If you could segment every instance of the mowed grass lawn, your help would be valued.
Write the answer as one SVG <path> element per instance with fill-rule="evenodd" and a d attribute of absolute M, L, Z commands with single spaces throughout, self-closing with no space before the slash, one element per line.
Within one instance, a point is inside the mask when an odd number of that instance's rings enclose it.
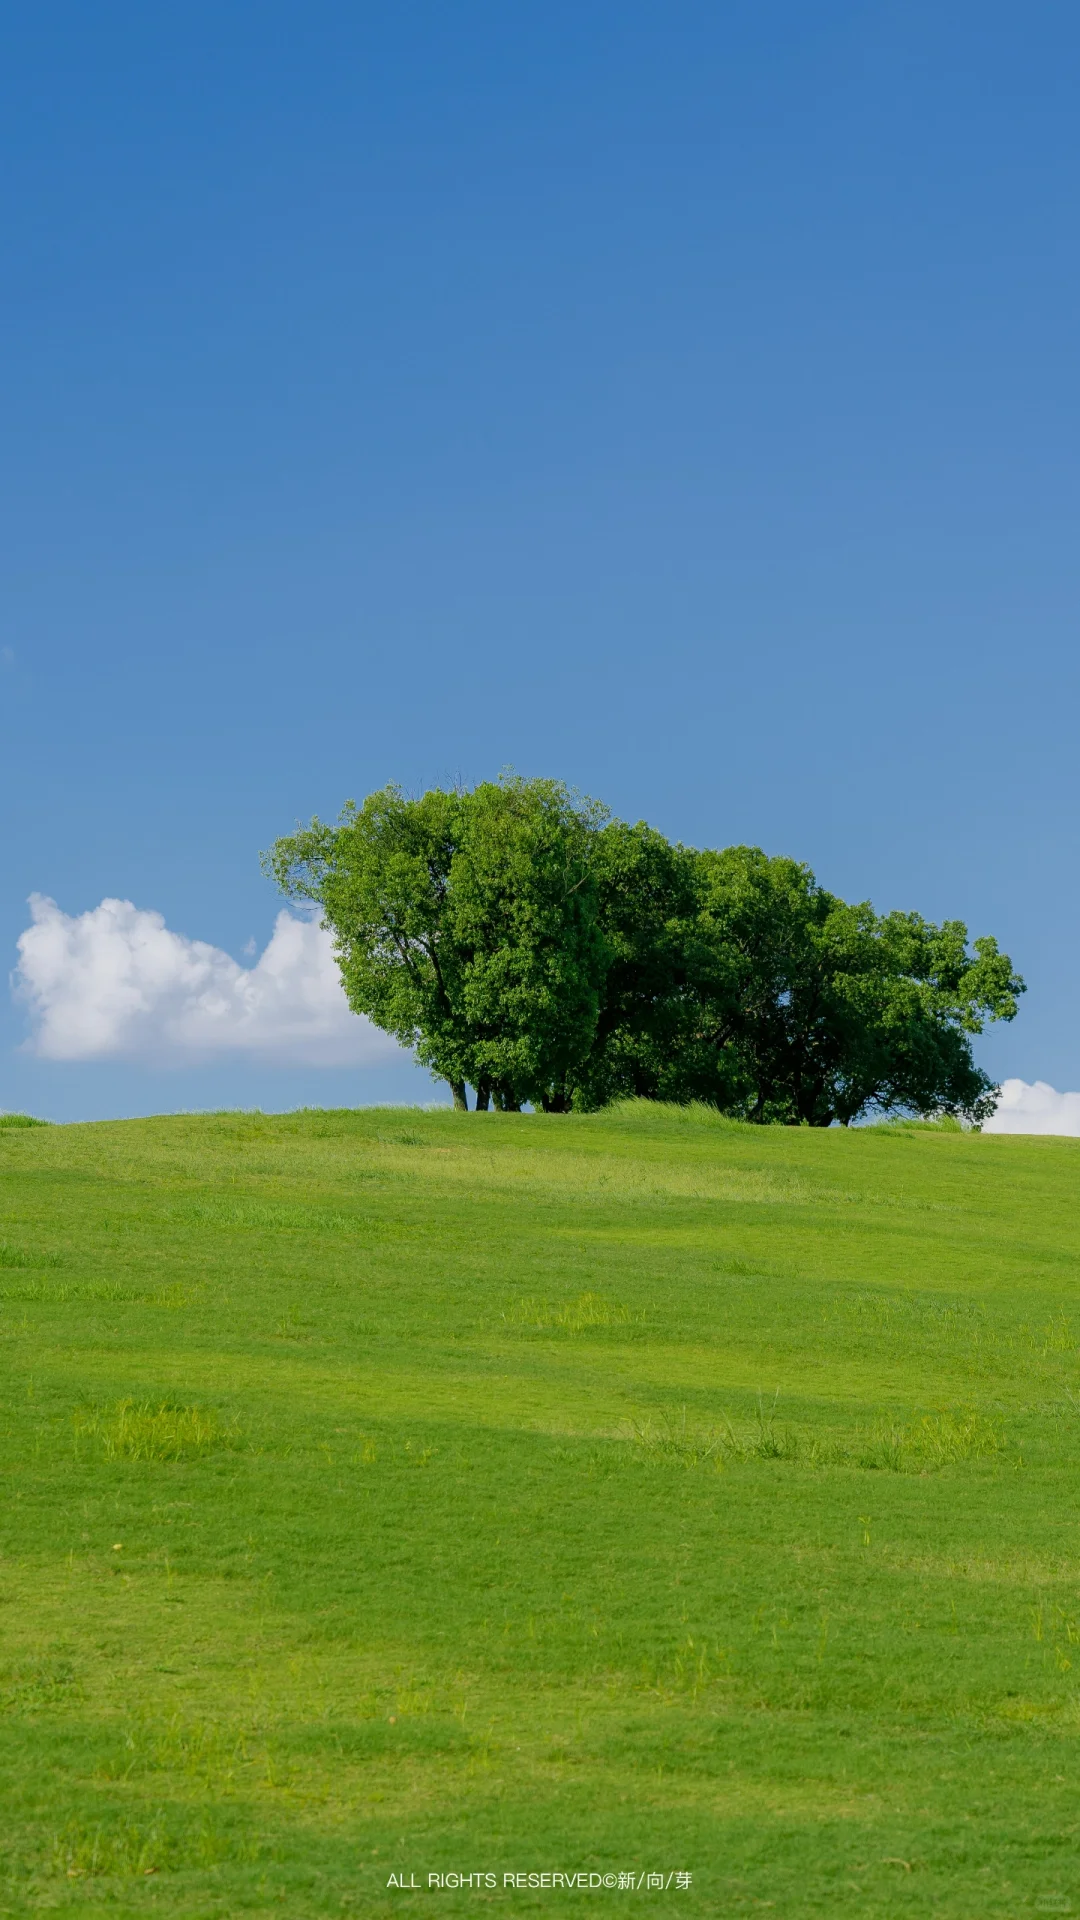
<path fill-rule="evenodd" d="M 993 1917 L 1080 1910 L 1080 1218 L 1080 1142 L 964 1135 L 935 1129 L 767 1130 L 636 1106 L 585 1118 L 385 1110 L 187 1117 L 59 1128 L 0 1127 L 3 1528 L 0 1566 L 3 1912 L 186 1916 L 553 1912 Z M 661 1874 L 665 1885 L 581 1890 L 503 1888 L 503 1873 Z M 428 1889 L 428 1874 L 496 1873 L 497 1888 Z"/>

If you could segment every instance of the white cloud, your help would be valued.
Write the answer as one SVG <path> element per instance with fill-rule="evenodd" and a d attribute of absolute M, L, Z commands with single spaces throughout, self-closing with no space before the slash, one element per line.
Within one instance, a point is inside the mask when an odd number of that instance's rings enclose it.
<path fill-rule="evenodd" d="M 1016 1078 L 1003 1081 L 998 1105 L 992 1117 L 984 1123 L 984 1132 L 1039 1134 L 1080 1135 L 1080 1092 L 1059 1093 L 1047 1083 L 1038 1081 L 1030 1085 Z"/>
<path fill-rule="evenodd" d="M 78 916 L 67 916 L 50 898 L 31 896 L 32 924 L 18 940 L 20 959 L 12 985 L 31 1010 L 31 1051 L 52 1060 L 84 1060 L 125 1057 L 178 1065 L 230 1052 L 247 1054 L 269 1062 L 341 1066 L 369 1066 L 405 1057 L 396 1042 L 348 1010 L 327 932 L 282 910 L 270 941 L 254 966 L 244 968 L 223 950 L 168 930 L 162 915 L 113 898 Z"/>

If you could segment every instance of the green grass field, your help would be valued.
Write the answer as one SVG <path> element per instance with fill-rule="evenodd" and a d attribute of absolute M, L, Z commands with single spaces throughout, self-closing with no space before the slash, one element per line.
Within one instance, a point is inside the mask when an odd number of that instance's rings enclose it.
<path fill-rule="evenodd" d="M 0 1126 L 0 1283 L 4 1499 L 0 1588 L 4 1913 L 186 1916 L 549 1913 L 1003 1916 L 1079 1910 L 1080 1560 L 1080 1141 L 976 1136 L 916 1126 L 821 1132 L 743 1127 L 701 1114 L 635 1107 L 584 1118 L 384 1110 L 188 1117 L 59 1128 Z M 634 1889 L 503 1888 L 504 1873 L 634 1874 Z M 495 1873 L 497 1888 L 428 1889 L 428 1874 Z"/>

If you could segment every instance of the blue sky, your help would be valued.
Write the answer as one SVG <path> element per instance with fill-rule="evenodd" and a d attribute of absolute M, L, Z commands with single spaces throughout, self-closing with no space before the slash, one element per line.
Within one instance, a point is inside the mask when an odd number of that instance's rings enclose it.
<path fill-rule="evenodd" d="M 836 891 L 998 933 L 1030 983 L 1020 1018 L 978 1048 L 991 1072 L 1080 1087 L 1077 956 L 1078 264 L 1080 15 L 1067 4 L 574 4 L 190 4 L 177 9 L 41 3 L 0 27 L 2 145 L 0 759 L 5 829 L 0 931 L 10 967 L 36 891 L 75 917 L 117 896 L 239 959 L 267 945 L 279 905 L 257 867 L 257 851 L 294 822 L 383 784 L 550 772 L 697 845 L 750 841 L 803 858 Z M 426 1097 L 429 1083 L 406 1065 L 281 1064 L 254 1051 L 202 1058 L 45 1059 L 23 1050 L 27 1009 L 12 1001 L 0 1031 L 0 1102 L 65 1118 L 199 1105 Z"/>

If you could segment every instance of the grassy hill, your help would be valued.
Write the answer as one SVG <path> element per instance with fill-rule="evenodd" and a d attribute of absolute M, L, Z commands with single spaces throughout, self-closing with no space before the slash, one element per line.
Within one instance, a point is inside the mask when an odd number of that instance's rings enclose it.
<path fill-rule="evenodd" d="M 1080 1714 L 1080 1142 L 977 1136 L 917 1127 L 822 1132 L 751 1129 L 698 1114 L 635 1107 L 583 1118 L 378 1111 L 188 1117 L 67 1128 L 0 1128 L 3 1513 L 0 1545 L 3 1912 L 175 1916 L 590 1912 L 1009 1916 L 1080 1908 L 1075 1775 Z M 690 1889 L 503 1890 L 503 1873 L 693 1874 Z M 498 1889 L 427 1890 L 428 1873 L 496 1873 Z"/>

